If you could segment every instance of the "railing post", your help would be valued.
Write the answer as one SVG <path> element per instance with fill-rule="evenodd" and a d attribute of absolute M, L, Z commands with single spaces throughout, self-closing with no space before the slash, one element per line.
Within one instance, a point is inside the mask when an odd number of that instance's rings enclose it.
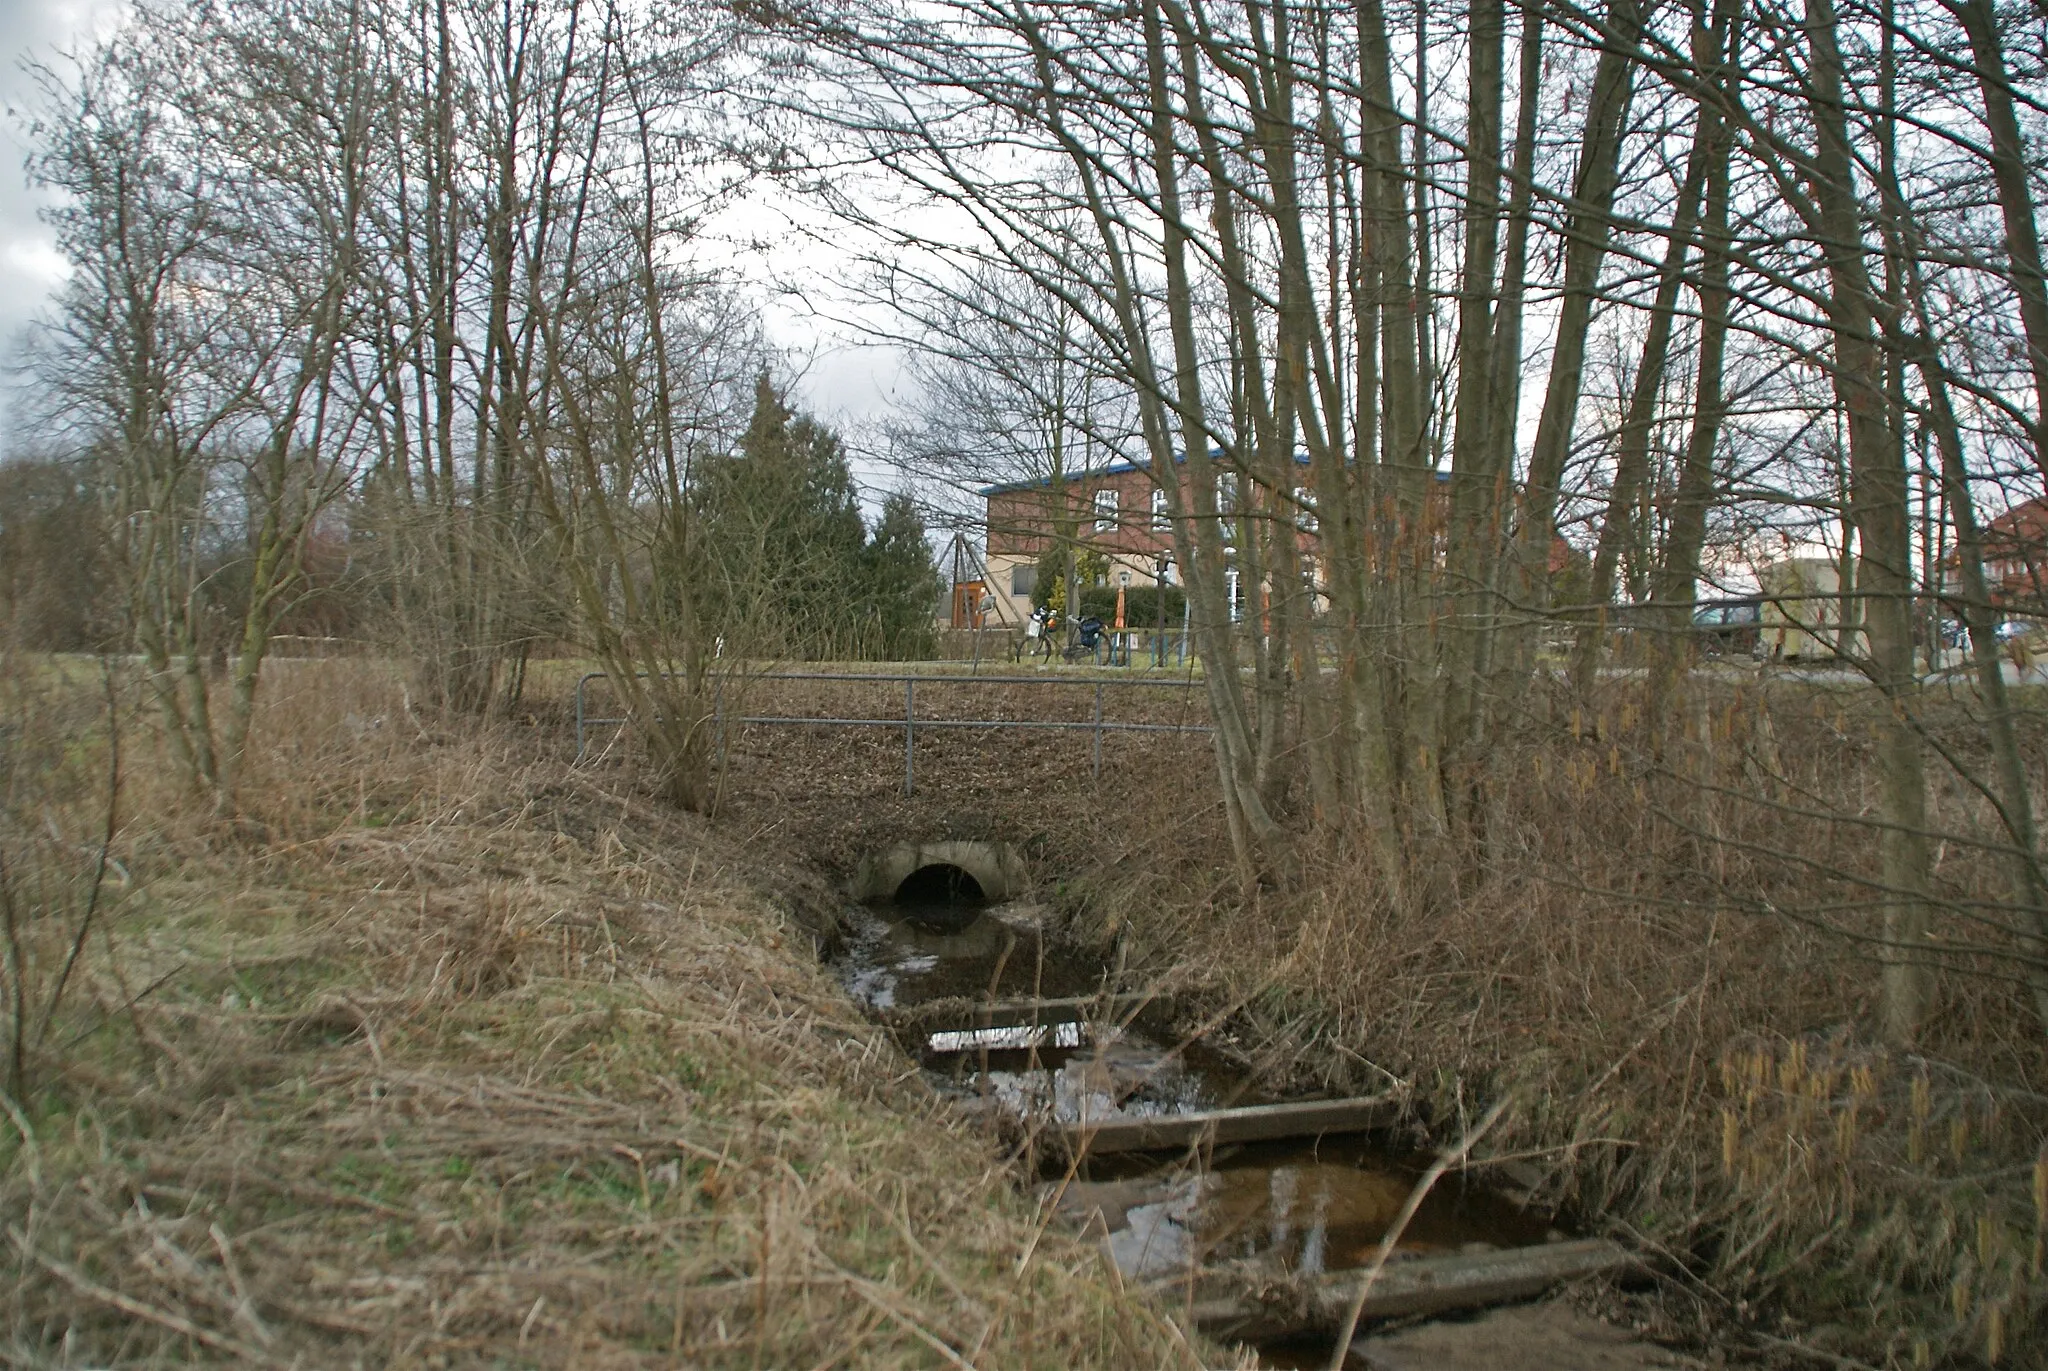
<path fill-rule="evenodd" d="M 1099 780 L 1101 768 L 1103 710 L 1103 685 L 1099 680 L 1095 686 L 1094 696 L 1093 741 L 1093 775 Z"/>
<path fill-rule="evenodd" d="M 905 772 L 904 777 L 904 795 L 909 796 L 914 793 L 914 677 L 906 675 L 904 679 L 905 718 L 904 751 Z"/>
<path fill-rule="evenodd" d="M 587 683 L 590 678 L 587 673 L 578 679 L 575 693 L 576 749 L 575 760 L 580 763 L 585 753 L 585 696 Z"/>

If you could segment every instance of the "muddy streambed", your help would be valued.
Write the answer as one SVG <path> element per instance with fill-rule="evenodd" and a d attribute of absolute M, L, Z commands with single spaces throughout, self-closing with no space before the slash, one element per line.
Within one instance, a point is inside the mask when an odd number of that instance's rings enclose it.
<path fill-rule="evenodd" d="M 1175 1043 L 1164 1010 L 1106 998 L 1142 987 L 1115 984 L 1112 970 L 1042 937 L 1038 907 L 1020 902 L 974 910 L 883 906 L 856 908 L 837 966 L 848 992 L 870 1013 L 892 1024 L 937 1087 L 1011 1116 L 1029 1129 L 1168 1116 L 1277 1102 L 1235 1064 L 1199 1043 Z M 1259 1263 L 1281 1276 L 1318 1276 L 1367 1264 L 1429 1159 L 1390 1151 L 1368 1135 L 1324 1136 L 1086 1157 L 1074 1165 L 1059 1148 L 1041 1152 L 1043 1195 L 1065 1221 L 1100 1240 L 1126 1277 L 1161 1284 L 1219 1263 Z M 1438 1182 L 1404 1231 L 1394 1259 L 1526 1247 L 1557 1238 L 1546 1219 L 1478 1186 L 1448 1176 Z M 1041 1022 L 994 1022 L 974 1006 L 1095 997 L 1094 1013 L 1047 1012 Z M 1260 1345 L 1272 1365 L 1323 1365 L 1330 1345 L 1310 1339 Z M 929 921 L 958 924 L 944 932 Z"/>

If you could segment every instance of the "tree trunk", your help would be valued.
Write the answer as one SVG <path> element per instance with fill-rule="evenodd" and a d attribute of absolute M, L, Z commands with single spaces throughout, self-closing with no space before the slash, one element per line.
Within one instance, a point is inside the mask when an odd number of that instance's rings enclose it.
<path fill-rule="evenodd" d="M 1663 387 L 1677 304 L 1719 121 L 1703 109 L 1700 113 L 1651 309 L 1651 320 L 1629 403 L 1619 431 L 1613 480 L 1599 535 L 1592 569 L 1591 592 L 1595 604 L 1605 604 L 1611 598 L 1621 554 L 1636 523 L 1635 509 L 1648 477 L 1650 440 Z M 1605 635 L 1591 627 L 1577 635 L 1572 672 L 1575 686 L 1582 692 L 1591 686 Z"/>
<path fill-rule="evenodd" d="M 1636 43 L 1641 21 L 1637 0 L 1610 0 L 1603 29 L 1609 37 L 1598 62 L 1582 131 L 1578 171 L 1566 224 L 1562 297 L 1545 396 L 1532 449 L 1517 544 L 1517 598 L 1538 611 L 1550 606 L 1548 563 L 1557 531 L 1558 505 L 1581 393 L 1586 348 L 1599 277 L 1608 246 L 1622 135 L 1632 97 L 1632 65 L 1629 55 Z"/>
<path fill-rule="evenodd" d="M 1692 422 L 1672 503 L 1667 533 L 1652 588 L 1652 622 L 1656 632 L 1652 711 L 1661 720 L 1668 715 L 1656 702 L 1674 700 L 1677 681 L 1692 659 L 1691 623 L 1707 517 L 1716 493 L 1716 454 L 1725 406 L 1723 371 L 1731 296 L 1729 285 L 1729 164 L 1733 143 L 1719 107 L 1712 101 L 1701 101 L 1699 114 L 1708 149 L 1702 228 L 1702 258 L 1697 290 L 1700 320 Z M 1716 0 L 1713 26 L 1696 25 L 1695 65 L 1714 91 L 1725 92 L 1730 82 L 1725 60 L 1736 39 L 1735 20 L 1742 0 Z"/>
<path fill-rule="evenodd" d="M 1929 865 L 1923 756 L 1915 719 L 1918 695 L 1911 630 L 1910 512 L 1903 444 L 1890 421 L 1884 354 L 1873 337 L 1873 295 L 1865 262 L 1832 0 L 1807 0 L 1806 13 L 1811 46 L 1811 110 L 1818 137 L 1809 178 L 1815 211 L 1808 227 L 1826 260 L 1830 289 L 1827 304 L 1834 337 L 1834 388 L 1848 421 L 1851 503 L 1860 549 L 1856 583 L 1869 643 L 1869 674 L 1887 705 L 1875 731 L 1881 790 L 1880 873 L 1884 944 L 1884 1030 L 1889 1041 L 1913 1042 L 1929 1005 L 1932 975 L 1918 950 L 1928 933 L 1927 889 Z"/>
<path fill-rule="evenodd" d="M 1971 47 L 1986 123 L 1991 135 L 1991 164 L 2004 226 L 2010 282 L 2017 296 L 2035 394 L 2035 411 L 2031 435 L 2036 466 L 2048 477 L 2048 295 L 2026 145 L 2016 116 L 2013 84 L 2006 67 L 1992 0 L 1950 0 L 1950 8 L 1962 25 Z"/>

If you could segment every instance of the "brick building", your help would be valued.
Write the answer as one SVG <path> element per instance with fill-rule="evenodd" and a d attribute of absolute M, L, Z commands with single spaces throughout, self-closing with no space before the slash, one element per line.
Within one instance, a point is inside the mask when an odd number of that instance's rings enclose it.
<path fill-rule="evenodd" d="M 1154 483 L 1148 463 L 1126 461 L 1065 479 L 1057 489 L 1045 479 L 984 486 L 987 574 L 993 622 L 1019 624 L 1030 614 L 1039 556 L 1058 540 L 1061 524 L 1070 524 L 1078 544 L 1103 553 L 1110 563 L 1109 584 L 1136 587 L 1179 583 L 1172 561 L 1173 538 L 1165 492 Z M 1290 503 L 1301 534 L 1304 568 L 1314 577 L 1316 525 L 1305 457 L 1296 457 L 1301 469 Z M 1450 474 L 1437 472 L 1429 512 L 1429 536 L 1441 537 Z M 1237 474 L 1218 470 L 1215 506 L 1225 517 L 1237 511 Z M 1553 575 L 1580 556 L 1563 538 L 1555 538 L 1548 558 Z M 1244 590 L 1229 571 L 1228 589 L 1233 605 L 1242 607 Z M 1183 484 L 1183 506 L 1188 505 L 1185 466 L 1176 465 Z"/>
<path fill-rule="evenodd" d="M 2048 497 L 2039 497 L 2016 506 L 1986 524 L 1983 531 L 1985 573 L 1997 605 L 2007 612 L 2030 616 L 2048 615 Z"/>
<path fill-rule="evenodd" d="M 1058 528 L 1070 523 L 1077 543 L 1102 553 L 1109 561 L 1109 584 L 1136 587 L 1178 583 L 1166 494 L 1154 481 L 1148 463 L 1122 462 L 1067 479 L 1056 488 L 1047 479 L 991 485 L 980 491 L 986 503 L 986 563 L 998 618 L 1015 624 L 1030 614 L 1039 557 L 1058 540 Z M 1291 494 L 1305 538 L 1311 538 L 1315 528 L 1304 460 L 1301 484 Z M 1226 516 L 1236 511 L 1237 474 L 1220 470 L 1216 475 L 1216 507 Z M 1241 595 L 1233 574 L 1229 590 L 1235 604 Z M 1187 468 L 1176 466 L 1185 487 Z M 1183 487 L 1182 505 L 1190 503 Z"/>

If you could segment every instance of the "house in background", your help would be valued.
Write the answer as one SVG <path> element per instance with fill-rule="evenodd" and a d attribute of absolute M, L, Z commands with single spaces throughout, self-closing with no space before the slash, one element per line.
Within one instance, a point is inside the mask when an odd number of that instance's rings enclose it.
<path fill-rule="evenodd" d="M 2048 617 L 2048 495 L 2023 502 L 1988 522 L 1983 529 L 1983 555 L 1986 575 L 1995 606 L 2006 614 L 2027 617 Z"/>
<path fill-rule="evenodd" d="M 1842 569 L 1835 556 L 1790 556 L 1757 568 L 1764 653 L 1773 659 L 1816 658 L 1859 654 L 1866 650 L 1864 630 L 1853 622 L 1858 617 L 1842 596 Z M 2030 624 L 2048 618 L 2048 496 L 2025 501 L 1988 522 L 1982 530 L 1984 568 L 1994 612 L 2009 622 L 2000 635 L 2029 632 Z M 1946 595 L 1961 595 L 1960 558 L 1952 550 L 1943 560 L 1941 582 Z M 1943 613 L 1956 612 L 1952 603 Z"/>
<path fill-rule="evenodd" d="M 1057 485 L 1046 479 L 998 484 L 982 488 L 986 514 L 986 570 L 1003 613 L 1030 614 L 1040 556 L 1059 541 L 1059 528 L 1069 526 L 1078 545 L 1102 554 L 1108 562 L 1107 584 L 1132 588 L 1179 584 L 1166 492 L 1154 482 L 1149 463 L 1124 461 L 1066 478 Z M 1305 562 L 1312 565 L 1316 525 L 1305 456 L 1297 456 L 1301 481 L 1287 495 L 1301 537 Z M 1227 519 L 1239 512 L 1239 474 L 1219 467 L 1214 475 L 1216 509 Z M 1225 571 L 1234 618 L 1242 613 L 1247 591 L 1234 569 Z M 1186 466 L 1176 462 L 1183 509 L 1191 505 Z"/>
<path fill-rule="evenodd" d="M 1071 527 L 1077 544 L 1102 554 L 1109 563 L 1108 584 L 1133 588 L 1178 584 L 1173 533 L 1166 493 L 1154 481 L 1149 463 L 1125 461 L 1069 477 L 1056 484 L 1046 478 L 984 486 L 986 544 L 985 577 L 1000 620 L 1019 623 L 1031 611 L 1040 556 L 1057 544 L 1061 527 Z M 1299 534 L 1305 573 L 1313 580 L 1317 527 L 1305 456 L 1297 456 L 1301 480 L 1279 504 L 1290 511 Z M 1239 511 L 1237 472 L 1217 468 L 1215 506 L 1225 518 Z M 1226 587 L 1235 616 L 1243 613 L 1250 587 L 1240 584 L 1235 570 L 1226 570 Z M 1438 526 L 1448 489 L 1448 473 L 1437 472 L 1431 527 Z M 1560 538 L 1552 549 L 1553 571 L 1575 554 Z M 1183 507 L 1189 506 L 1186 466 L 1177 464 Z"/>
<path fill-rule="evenodd" d="M 1058 542 L 1058 528 L 1071 520 L 1078 543 L 1103 553 L 1110 563 L 1110 583 L 1136 587 L 1173 583 L 1173 536 L 1164 492 L 1154 484 L 1148 465 L 1125 461 L 1066 479 L 1056 486 L 1049 480 L 1003 483 L 982 489 L 986 512 L 986 572 L 1002 618 L 1019 623 L 1031 613 L 1039 557 Z"/>
<path fill-rule="evenodd" d="M 2048 497 L 2036 497 L 2016 505 L 1986 523 L 1981 530 L 1983 568 L 2000 638 L 2023 637 L 2039 632 L 2048 617 Z M 1946 632 L 1960 633 L 1960 598 L 1964 591 L 1959 553 L 1951 550 L 1942 561 L 1941 587 L 1947 599 L 1939 612 L 1950 621 Z M 1947 640 L 1952 644 L 1962 641 L 1956 636 Z"/>

